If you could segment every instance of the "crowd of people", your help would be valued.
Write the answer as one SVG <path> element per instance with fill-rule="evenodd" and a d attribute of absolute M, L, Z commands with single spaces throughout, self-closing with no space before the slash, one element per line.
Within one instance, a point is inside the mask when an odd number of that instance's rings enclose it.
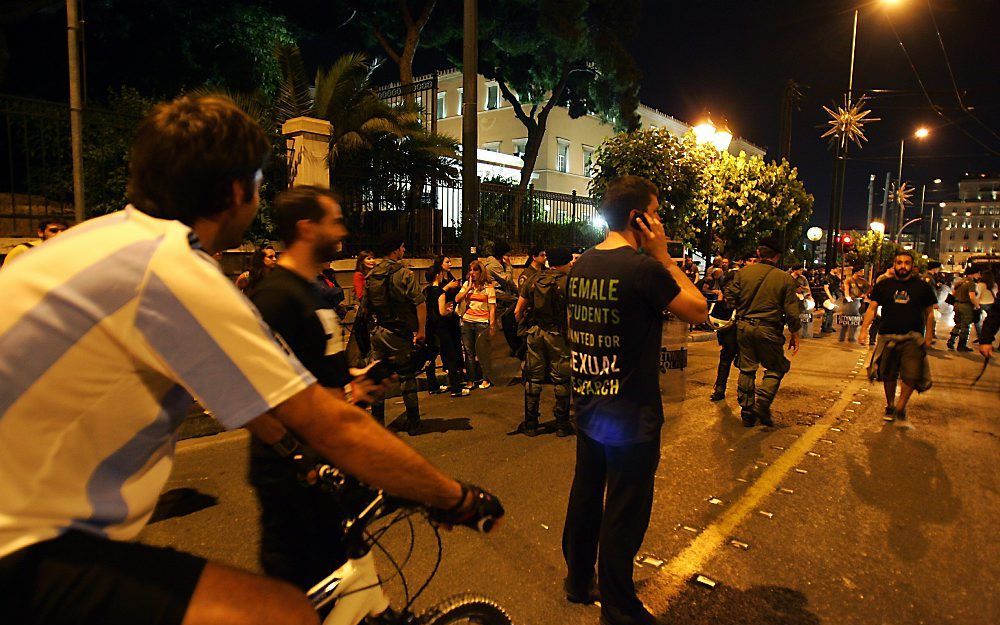
<path fill-rule="evenodd" d="M 274 202 L 274 222 L 285 252 L 262 247 L 235 289 L 212 257 L 239 244 L 258 211 L 262 169 L 270 147 L 264 130 L 227 98 L 190 96 L 156 106 L 137 128 L 129 164 L 128 207 L 85 223 L 0 270 L 0 288 L 9 299 L 0 313 L 0 448 L 5 449 L 0 474 L 0 581 L 0 623 L 182 622 L 319 623 L 303 592 L 348 556 L 336 530 L 347 511 L 313 484 L 317 467 L 328 463 L 366 484 L 426 506 L 436 523 L 476 527 L 505 513 L 496 496 L 446 475 L 385 428 L 385 390 L 395 375 L 405 407 L 402 429 L 412 435 L 421 431 L 418 373 L 428 371 L 428 391 L 460 398 L 491 388 L 488 338 L 501 332 L 511 353 L 523 359 L 523 434 L 538 435 L 543 385 L 554 385 L 556 435 L 576 435 L 575 464 L 562 538 L 565 600 L 600 605 L 602 624 L 649 625 L 657 622 L 636 595 L 632 566 L 650 521 L 664 418 L 660 384 L 661 345 L 666 314 L 693 325 L 712 318 L 722 350 L 713 400 L 724 397 L 732 362 L 739 368 L 738 399 L 744 426 L 773 425 L 771 406 L 791 362 L 805 329 L 819 323 L 821 337 L 839 320 L 842 340 L 866 341 L 869 328 L 878 323 L 872 368 L 886 388 L 886 418 L 904 421 L 909 393 L 929 388 L 925 351 L 933 340 L 938 278 L 916 274 L 910 252 L 897 253 L 889 270 L 872 281 L 859 271 L 838 267 L 825 274 L 781 270 L 781 244 L 765 236 L 752 259 L 737 264 L 719 257 L 701 278 L 669 256 L 656 186 L 641 177 L 625 176 L 608 182 L 599 209 L 609 228 L 605 240 L 576 257 L 564 247 L 535 247 L 518 277 L 507 244 L 499 241 L 458 279 L 448 257 L 435 258 L 423 286 L 404 261 L 403 238 L 390 233 L 358 258 L 352 284 L 359 302 L 348 338 L 343 292 L 329 268 L 349 235 L 336 191 L 303 185 L 279 193 Z M 266 577 L 176 551 L 131 541 L 148 521 L 173 464 L 176 433 L 194 397 L 228 429 L 245 427 L 252 435 L 249 478 L 261 504 L 260 562 Z M 998 326 L 993 276 L 973 272 L 951 289 L 958 325 L 954 345 L 963 348 L 977 308 L 991 307 L 979 340 L 988 356 Z M 439 353 L 449 383 L 438 385 L 434 364 Z M 822 301 L 823 319 L 813 318 L 811 302 Z"/>

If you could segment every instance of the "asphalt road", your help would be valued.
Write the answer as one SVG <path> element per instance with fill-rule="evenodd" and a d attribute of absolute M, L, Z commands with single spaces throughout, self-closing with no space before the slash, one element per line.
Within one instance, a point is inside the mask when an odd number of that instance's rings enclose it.
<path fill-rule="evenodd" d="M 730 396 L 723 402 L 708 402 L 718 354 L 715 343 L 691 344 L 688 370 L 664 378 L 666 418 L 652 521 L 642 551 L 650 557 L 635 569 L 642 599 L 667 623 L 840 624 L 987 624 L 1000 622 L 1000 545 L 994 528 L 1000 515 L 1000 367 L 993 366 L 975 388 L 968 385 L 983 362 L 977 356 L 934 350 L 932 360 L 934 388 L 910 401 L 911 431 L 883 424 L 883 390 L 864 377 L 864 348 L 830 338 L 806 340 L 774 404 L 776 428 L 744 429 L 735 400 L 736 371 L 730 379 Z M 471 590 L 495 598 L 519 624 L 596 624 L 599 609 L 567 604 L 560 593 L 563 568 L 560 540 L 573 465 L 574 438 L 510 436 L 522 414 L 520 385 L 476 392 L 468 399 L 420 395 L 427 433 L 407 440 L 445 471 L 494 490 L 509 512 L 499 531 L 486 537 L 463 530 L 445 534 L 443 566 L 416 607 L 425 607 L 449 595 Z M 256 570 L 257 506 L 245 479 L 247 452 L 246 433 L 234 432 L 181 442 L 174 471 L 156 516 L 139 539 L 169 545 L 235 565 Z M 406 571 L 412 592 L 432 567 L 435 542 L 428 528 L 417 525 L 417 549 Z M 398 526 L 382 542 L 392 553 L 405 554 L 410 532 Z M 403 596 L 395 579 L 386 586 L 395 602 Z M 698 574 L 716 583 L 713 589 L 690 580 Z M 384 577 L 392 571 L 385 558 L 378 556 Z M 545 392 L 543 410 L 551 410 L 551 392 Z"/>

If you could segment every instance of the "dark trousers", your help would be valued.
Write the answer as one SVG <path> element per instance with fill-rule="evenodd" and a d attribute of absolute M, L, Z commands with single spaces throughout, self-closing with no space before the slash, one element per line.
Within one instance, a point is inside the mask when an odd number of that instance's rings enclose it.
<path fill-rule="evenodd" d="M 385 360 L 393 367 L 398 376 L 403 401 L 406 408 L 407 421 L 412 423 L 419 422 L 420 417 L 417 393 L 416 369 L 414 359 L 414 348 L 412 337 L 399 334 L 382 327 L 376 327 L 371 334 L 372 359 L 377 360 Z M 381 423 L 385 424 L 385 399 L 383 395 L 372 404 L 372 415 Z"/>
<path fill-rule="evenodd" d="M 954 309 L 954 316 L 955 326 L 952 328 L 948 342 L 951 345 L 955 344 L 956 340 L 958 345 L 963 347 L 967 345 L 969 338 L 971 325 L 974 323 L 976 311 L 970 302 L 960 302 L 955 304 Z"/>
<path fill-rule="evenodd" d="M 460 327 L 456 318 L 450 318 L 442 321 L 434 330 L 434 334 L 444 367 L 448 374 L 448 384 L 452 392 L 459 392 L 463 386 L 463 370 Z M 428 381 L 432 388 L 437 388 L 437 380 L 434 370 L 434 363 L 432 359 L 428 372 Z"/>
<path fill-rule="evenodd" d="M 547 378 L 551 381 L 555 388 L 555 398 L 554 417 L 559 424 L 566 424 L 569 418 L 570 404 L 570 350 L 564 336 L 557 332 L 549 332 L 536 326 L 529 330 L 526 340 L 526 356 L 523 371 L 525 382 L 525 423 L 537 425 L 540 414 L 540 402 L 543 385 Z"/>
<path fill-rule="evenodd" d="M 659 440 L 623 446 L 607 446 L 579 431 L 577 438 L 576 468 L 569 498 L 567 516 L 563 534 L 563 551 L 568 571 L 566 589 L 582 593 L 592 585 L 596 562 L 604 618 L 616 625 L 629 625 L 648 622 L 649 616 L 636 594 L 633 579 L 633 561 L 641 545 L 649 523 L 653 499 L 654 477 L 660 456 Z"/>
<path fill-rule="evenodd" d="M 768 414 L 783 377 L 790 370 L 790 362 L 784 355 L 783 327 L 765 323 L 752 324 L 745 321 L 739 321 L 737 338 L 739 347 L 739 362 L 740 376 L 738 382 L 738 402 L 742 409 L 747 410 L 756 407 L 762 414 Z M 757 369 L 762 365 L 764 369 L 763 379 L 760 385 L 756 384 Z"/>
<path fill-rule="evenodd" d="M 716 335 L 720 348 L 720 354 L 717 374 L 714 389 L 724 394 L 732 366 L 739 353 L 736 323 L 734 323 L 729 326 L 718 331 Z"/>

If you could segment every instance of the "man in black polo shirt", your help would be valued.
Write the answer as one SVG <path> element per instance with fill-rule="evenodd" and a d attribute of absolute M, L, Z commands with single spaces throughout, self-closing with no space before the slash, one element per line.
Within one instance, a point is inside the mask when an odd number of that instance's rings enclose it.
<path fill-rule="evenodd" d="M 347 234 L 337 196 L 326 188 L 298 186 L 279 194 L 275 201 L 275 219 L 278 232 L 287 246 L 276 267 L 248 294 L 264 320 L 322 385 L 350 402 L 369 401 L 376 386 L 361 373 L 356 378 L 349 369 L 342 330 L 335 310 L 315 279 L 322 267 L 336 257 Z M 250 480 L 260 499 L 262 532 L 260 554 L 262 566 L 267 574 L 289 581 L 306 590 L 347 559 L 336 531 L 330 531 L 342 521 L 342 513 L 331 497 L 315 489 L 302 488 L 297 482 L 296 469 L 283 457 L 297 445 L 274 419 L 273 424 L 286 439 L 282 453 L 254 436 L 251 445 Z"/>
<path fill-rule="evenodd" d="M 568 335 L 571 351 L 571 379 L 578 430 L 576 464 L 563 535 L 563 549 L 568 571 L 565 586 L 568 601 L 583 603 L 593 602 L 594 567 L 597 563 L 603 624 L 614 625 L 649 625 L 656 622 L 637 597 L 632 577 L 634 558 L 642 542 L 651 514 L 655 473 L 660 457 L 660 431 L 664 420 L 659 381 L 660 349 L 664 312 L 668 310 L 687 323 L 701 323 L 707 318 L 707 301 L 668 254 L 665 232 L 657 214 L 659 205 L 657 188 L 650 181 L 630 175 L 609 182 L 599 209 L 610 230 L 605 240 L 579 257 L 571 269 L 568 284 Z"/>
<path fill-rule="evenodd" d="M 913 276 L 914 259 L 910 251 L 900 251 L 894 256 L 893 275 L 877 282 L 869 297 L 874 303 L 866 312 L 857 341 L 864 344 L 878 307 L 882 309 L 876 344 L 869 365 L 869 378 L 883 380 L 886 398 L 885 419 L 906 426 L 906 407 L 913 390 L 921 392 L 930 388 L 930 377 L 926 351 L 933 342 L 935 325 L 933 309 L 937 302 L 936 294 L 923 280 Z M 895 400 L 897 381 L 902 378 L 899 399 Z"/>

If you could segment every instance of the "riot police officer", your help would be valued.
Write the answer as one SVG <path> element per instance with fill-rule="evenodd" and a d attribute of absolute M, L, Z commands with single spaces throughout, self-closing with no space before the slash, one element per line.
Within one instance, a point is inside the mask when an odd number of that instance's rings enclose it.
<path fill-rule="evenodd" d="M 527 327 L 526 352 L 523 375 L 525 382 L 525 407 L 524 422 L 521 429 L 527 436 L 535 436 L 538 432 L 539 409 L 542 386 L 547 376 L 555 386 L 555 402 L 554 415 L 556 420 L 557 436 L 564 437 L 573 433 L 569 420 L 570 394 L 570 350 L 566 338 L 567 310 L 566 283 L 572 259 L 572 253 L 566 248 L 558 247 L 547 249 L 547 256 L 550 267 L 532 275 L 522 286 L 515 309 L 515 317 Z"/>
<path fill-rule="evenodd" d="M 751 428 L 758 420 L 765 426 L 773 425 L 770 408 L 784 375 L 791 366 L 783 351 L 784 341 L 783 328 L 786 323 L 791 334 L 787 345 L 794 355 L 799 348 L 800 305 L 796 295 L 797 284 L 791 276 L 777 267 L 781 255 L 780 246 L 774 238 L 766 237 L 759 242 L 757 250 L 760 261 L 744 267 L 725 288 L 726 300 L 735 306 L 739 352 L 738 367 L 740 371 L 738 386 L 738 400 L 744 425 Z M 756 386 L 756 371 L 761 364 L 765 370 L 761 386 Z"/>
<path fill-rule="evenodd" d="M 406 408 L 406 430 L 411 435 L 418 434 L 420 419 L 416 375 L 422 364 L 417 361 L 417 348 L 423 345 L 425 338 L 426 305 L 415 275 L 400 262 L 406 252 L 402 235 L 391 233 L 382 238 L 375 250 L 380 260 L 366 277 L 365 313 L 371 328 L 371 345 L 373 359 L 386 361 L 398 375 L 403 401 Z M 381 423 L 385 423 L 384 397 L 373 403 L 372 414 Z"/>

